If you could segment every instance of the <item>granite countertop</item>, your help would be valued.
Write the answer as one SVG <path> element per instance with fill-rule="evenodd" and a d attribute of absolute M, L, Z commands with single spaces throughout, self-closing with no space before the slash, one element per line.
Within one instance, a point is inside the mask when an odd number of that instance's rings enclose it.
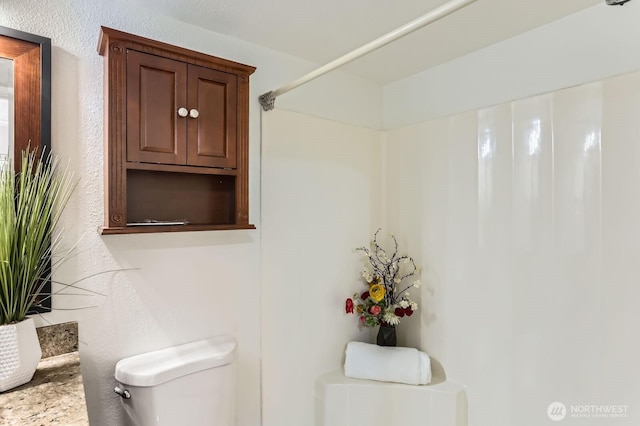
<path fill-rule="evenodd" d="M 39 363 L 33 378 L 30 382 L 0 394 L 0 424 L 4 426 L 39 426 L 43 425 L 84 426 L 89 425 L 83 384 L 80 367 L 78 350 L 44 358 Z"/>

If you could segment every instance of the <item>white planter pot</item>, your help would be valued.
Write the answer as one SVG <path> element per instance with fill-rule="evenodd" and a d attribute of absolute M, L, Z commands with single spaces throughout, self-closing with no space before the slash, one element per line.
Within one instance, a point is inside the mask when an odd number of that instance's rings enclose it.
<path fill-rule="evenodd" d="M 27 319 L 19 323 L 0 326 L 0 393 L 28 382 L 32 379 L 42 354 L 34 323 L 32 319 Z"/>

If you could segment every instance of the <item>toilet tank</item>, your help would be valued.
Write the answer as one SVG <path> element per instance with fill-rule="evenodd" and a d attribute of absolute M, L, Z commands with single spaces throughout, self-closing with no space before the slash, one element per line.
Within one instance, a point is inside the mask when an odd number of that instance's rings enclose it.
<path fill-rule="evenodd" d="M 118 383 L 116 390 L 121 396 L 121 401 L 125 411 L 127 425 L 136 426 L 174 426 L 179 425 L 202 426 L 234 426 L 234 416 L 235 377 L 233 365 L 236 349 L 236 341 L 232 336 L 224 335 L 130 357 L 117 362 L 115 370 L 115 378 Z"/>

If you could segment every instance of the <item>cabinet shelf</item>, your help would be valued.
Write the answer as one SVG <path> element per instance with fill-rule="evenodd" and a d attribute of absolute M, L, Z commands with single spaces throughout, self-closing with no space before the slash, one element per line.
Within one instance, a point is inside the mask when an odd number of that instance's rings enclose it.
<path fill-rule="evenodd" d="M 120 228 L 115 228 L 101 227 L 99 232 L 103 235 L 133 234 L 167 232 L 180 232 L 203 231 L 241 230 L 249 230 L 256 229 L 254 225 L 250 224 L 241 224 L 239 225 L 231 224 L 229 225 L 162 225 L 150 227 L 138 226 L 131 226 Z"/>
<path fill-rule="evenodd" d="M 225 175 L 236 176 L 239 172 L 235 169 L 213 168 L 208 167 L 188 166 L 181 166 L 161 164 L 127 162 L 125 167 L 129 170 L 139 170 L 160 171 L 178 173 L 206 174 L 215 175 Z"/>

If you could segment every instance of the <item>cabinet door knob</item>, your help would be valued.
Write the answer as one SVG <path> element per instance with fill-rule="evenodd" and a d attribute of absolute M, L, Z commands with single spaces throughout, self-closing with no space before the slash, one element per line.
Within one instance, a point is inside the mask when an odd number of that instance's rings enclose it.
<path fill-rule="evenodd" d="M 188 114 L 188 110 L 186 108 L 182 107 L 178 109 L 178 115 L 181 117 L 186 117 Z"/>
<path fill-rule="evenodd" d="M 196 109 L 191 109 L 189 112 L 189 116 L 192 118 L 198 118 L 199 115 L 199 111 Z"/>

